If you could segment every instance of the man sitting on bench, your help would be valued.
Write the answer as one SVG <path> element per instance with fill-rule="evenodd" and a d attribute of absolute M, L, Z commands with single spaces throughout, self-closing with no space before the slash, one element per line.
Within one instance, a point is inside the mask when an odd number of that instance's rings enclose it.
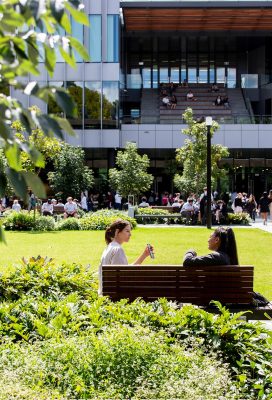
<path fill-rule="evenodd" d="M 77 217 L 77 204 L 74 202 L 73 201 L 72 197 L 68 197 L 67 199 L 67 203 L 64 206 L 64 218 L 73 217 Z"/>

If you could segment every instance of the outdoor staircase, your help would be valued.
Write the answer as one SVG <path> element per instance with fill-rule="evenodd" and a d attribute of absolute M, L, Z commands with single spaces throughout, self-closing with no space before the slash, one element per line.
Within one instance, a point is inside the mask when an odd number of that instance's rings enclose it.
<path fill-rule="evenodd" d="M 247 109 L 241 89 L 237 88 L 238 89 L 229 89 L 228 88 L 227 93 L 231 107 L 232 112 L 232 116 L 237 119 L 237 122 L 244 120 L 248 120 L 250 124 L 250 115 Z"/>
<path fill-rule="evenodd" d="M 207 116 L 208 115 L 219 122 L 223 122 L 232 118 L 232 114 L 231 105 L 228 109 L 224 105 L 220 106 L 214 106 L 215 99 L 219 94 L 223 97 L 228 96 L 227 90 L 222 86 L 218 85 L 219 91 L 215 93 L 210 91 L 211 85 L 205 84 L 190 84 L 189 87 L 177 87 L 174 93 L 177 98 L 177 105 L 176 109 L 165 108 L 160 101 L 160 123 L 168 123 L 173 124 L 178 123 L 182 123 L 182 115 L 187 108 L 189 107 L 193 109 L 195 119 L 199 119 Z M 187 101 L 186 95 L 190 89 L 193 93 L 197 101 Z"/>
<path fill-rule="evenodd" d="M 159 94 L 158 89 L 143 89 L 142 91 L 141 108 L 141 123 L 144 124 L 148 124 L 153 123 L 155 124 L 159 122 Z"/>

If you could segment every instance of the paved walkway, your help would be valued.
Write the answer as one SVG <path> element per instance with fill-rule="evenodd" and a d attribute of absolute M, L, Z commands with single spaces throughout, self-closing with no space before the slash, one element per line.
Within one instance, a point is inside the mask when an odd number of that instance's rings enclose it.
<path fill-rule="evenodd" d="M 272 221 L 268 221 L 267 225 L 264 225 L 261 219 L 262 218 L 256 218 L 256 222 L 249 223 L 251 224 L 249 225 L 233 225 L 234 228 L 245 229 L 251 229 L 253 228 L 262 230 L 272 234 Z M 169 224 L 148 224 L 144 225 L 142 224 L 138 224 L 138 227 L 153 228 L 182 228 L 182 229 L 190 227 L 190 228 L 199 229 L 197 228 L 202 228 L 205 226 L 199 225 L 189 225 Z M 212 228 L 214 229 L 218 226 L 213 224 Z"/>

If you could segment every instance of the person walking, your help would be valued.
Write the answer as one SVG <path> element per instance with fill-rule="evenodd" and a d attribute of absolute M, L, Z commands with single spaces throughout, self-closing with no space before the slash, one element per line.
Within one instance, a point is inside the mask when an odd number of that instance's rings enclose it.
<path fill-rule="evenodd" d="M 267 216 L 268 218 L 270 200 L 268 197 L 268 193 L 265 191 L 259 201 L 259 204 L 258 209 L 261 215 L 263 222 L 264 225 L 267 225 Z"/>

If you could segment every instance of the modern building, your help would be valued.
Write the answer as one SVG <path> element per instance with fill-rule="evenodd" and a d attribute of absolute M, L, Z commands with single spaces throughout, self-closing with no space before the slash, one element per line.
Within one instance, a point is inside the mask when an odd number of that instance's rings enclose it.
<path fill-rule="evenodd" d="M 89 15 L 90 29 L 73 23 L 73 33 L 89 50 L 91 61 L 87 63 L 77 57 L 77 70 L 72 69 L 62 61 L 58 62 L 54 76 L 50 79 L 41 62 L 41 81 L 67 87 L 77 102 L 79 114 L 76 120 L 71 121 L 77 133 L 77 138 L 67 137 L 67 141 L 85 148 L 89 165 L 101 179 L 114 164 L 116 150 L 123 148 L 128 141 L 136 142 L 140 152 L 150 155 L 152 172 L 155 177 L 155 190 L 172 189 L 169 177 L 174 170 L 175 149 L 183 145 L 185 138 L 181 133 L 183 126 L 182 113 L 187 106 L 186 99 L 187 83 L 198 99 L 192 106 L 197 117 L 212 115 L 222 126 L 212 141 L 228 146 L 231 156 L 223 162 L 230 167 L 230 189 L 250 191 L 258 194 L 265 188 L 272 189 L 272 1 L 238 0 L 119 0 L 85 0 L 85 11 Z M 167 109 L 161 105 L 160 87 L 174 81 L 178 103 L 176 110 Z M 212 105 L 216 94 L 209 92 L 210 85 L 216 82 L 222 94 L 228 97 L 230 105 L 228 109 Z M 57 112 L 56 107 L 49 103 L 47 112 Z"/>

